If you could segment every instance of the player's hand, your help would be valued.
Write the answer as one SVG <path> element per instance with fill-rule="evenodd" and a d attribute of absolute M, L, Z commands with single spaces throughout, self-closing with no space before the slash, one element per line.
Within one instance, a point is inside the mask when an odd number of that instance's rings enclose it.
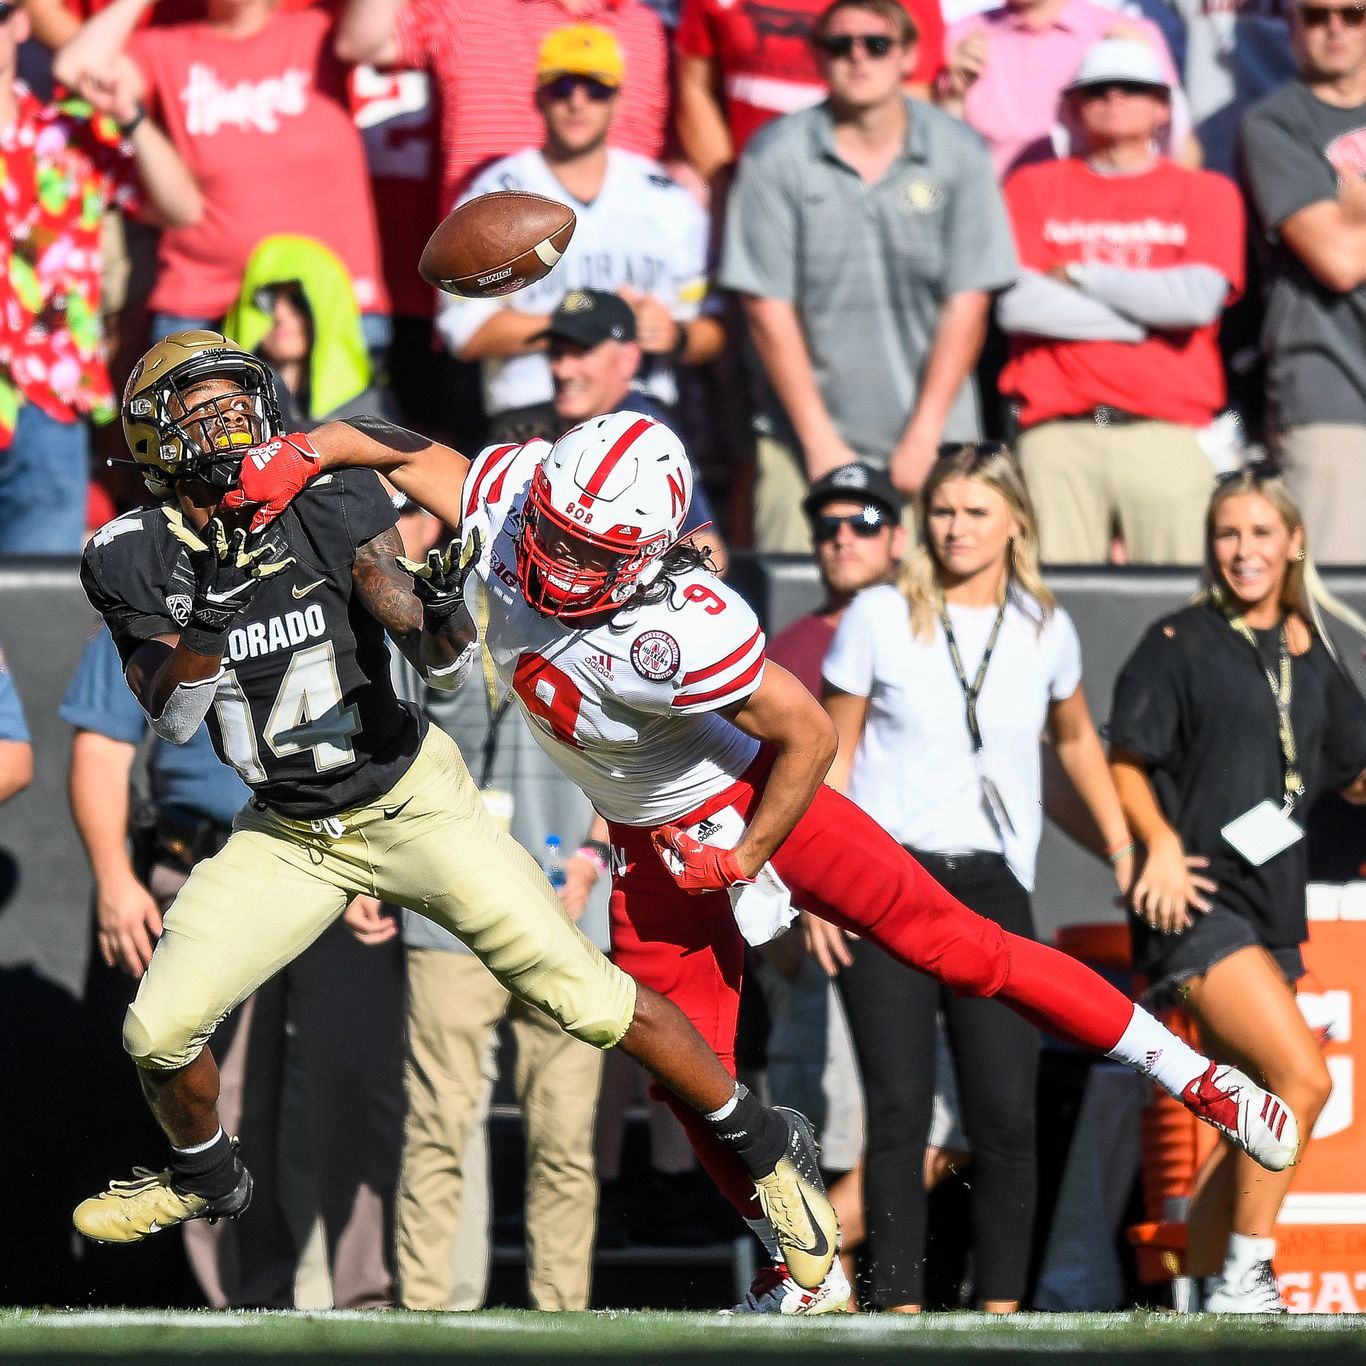
<path fill-rule="evenodd" d="M 187 643 L 194 649 L 196 636 L 207 645 L 210 637 L 220 637 L 247 607 L 262 581 L 282 571 L 295 561 L 293 557 L 276 558 L 275 546 L 260 544 L 253 546 L 246 530 L 240 527 L 229 533 L 221 520 L 215 516 L 198 536 L 182 520 L 171 519 L 171 533 L 190 549 L 190 559 L 196 582 L 186 633 L 191 637 Z"/>
<path fill-rule="evenodd" d="M 1217 890 L 1217 884 L 1203 873 L 1210 861 L 1201 855 L 1186 855 L 1178 835 L 1171 831 L 1154 841 L 1147 852 L 1142 869 L 1134 885 L 1131 900 L 1134 911 L 1153 929 L 1165 934 L 1180 933 L 1193 923 L 1193 911 L 1203 913 L 1211 909 L 1210 894 Z"/>
<path fill-rule="evenodd" d="M 990 47 L 985 30 L 978 28 L 964 36 L 948 55 L 946 66 L 945 92 L 950 99 L 961 100 L 985 70 L 989 59 Z"/>
<path fill-rule="evenodd" d="M 162 920 L 158 904 L 146 887 L 128 871 L 124 876 L 98 884 L 96 902 L 97 942 L 101 957 L 107 966 L 117 967 L 135 978 L 141 978 L 151 959 L 156 940 L 162 932 Z"/>
<path fill-rule="evenodd" d="M 226 494 L 222 501 L 222 508 L 233 511 L 250 507 L 254 509 L 249 528 L 253 532 L 257 532 L 274 520 L 322 469 L 320 456 L 306 434 L 294 433 L 245 449 L 240 467 L 237 486 Z"/>
<path fill-rule="evenodd" d="M 853 959 L 848 946 L 848 936 L 844 930 L 802 910 L 800 914 L 803 934 L 807 948 L 827 976 L 835 978 L 843 968 L 852 966 Z"/>
<path fill-rule="evenodd" d="M 399 931 L 396 917 L 387 912 L 383 902 L 376 898 L 366 895 L 359 895 L 350 902 L 343 914 L 343 921 L 354 937 L 362 944 L 368 946 L 381 944 L 392 940 Z"/>
<path fill-rule="evenodd" d="M 592 861 L 576 853 L 563 861 L 564 881 L 556 890 L 560 901 L 571 921 L 577 922 L 582 916 L 587 906 L 589 896 L 600 875 L 598 868 Z"/>
<path fill-rule="evenodd" d="M 399 567 L 412 577 L 414 593 L 423 604 L 424 616 L 432 626 L 441 626 L 464 607 L 463 591 L 466 580 L 478 561 L 482 550 L 482 537 L 477 529 L 471 529 L 463 539 L 452 539 L 445 549 L 431 548 L 423 561 L 415 561 L 402 556 L 395 557 Z"/>
<path fill-rule="evenodd" d="M 651 839 L 665 866 L 681 888 L 693 895 L 722 890 L 734 885 L 753 882 L 755 878 L 745 873 L 734 850 L 703 844 L 677 826 L 665 825 L 652 832 Z"/>

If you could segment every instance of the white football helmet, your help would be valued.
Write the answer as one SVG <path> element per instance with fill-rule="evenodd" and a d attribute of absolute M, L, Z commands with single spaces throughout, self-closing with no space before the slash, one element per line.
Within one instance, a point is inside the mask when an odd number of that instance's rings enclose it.
<path fill-rule="evenodd" d="M 565 433 L 552 447 L 533 476 L 523 510 L 523 525 L 517 543 L 518 580 L 527 602 L 541 614 L 561 618 L 583 617 L 611 610 L 659 575 L 662 555 L 677 541 L 692 498 L 692 469 L 680 439 L 666 426 L 637 412 L 626 411 L 591 419 Z"/>

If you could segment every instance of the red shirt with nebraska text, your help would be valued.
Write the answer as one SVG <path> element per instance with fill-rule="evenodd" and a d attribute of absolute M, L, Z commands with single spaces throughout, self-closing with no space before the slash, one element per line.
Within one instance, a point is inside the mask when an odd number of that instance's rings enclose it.
<path fill-rule="evenodd" d="M 1163 158 L 1149 171 L 1131 176 L 1098 174 L 1079 159 L 1071 158 L 1022 168 L 1007 181 L 1004 190 L 1022 267 L 1039 272 L 1070 263 L 1100 264 L 1141 271 L 1200 264 L 1217 269 L 1230 283 L 1229 303 L 1241 292 L 1244 280 L 1244 212 L 1236 187 L 1221 174 L 1189 170 Z M 1224 405 L 1225 389 L 1215 322 L 1197 328 L 1151 332 L 1143 342 L 1069 341 L 1018 334 L 1012 336 L 1010 358 L 1001 376 L 1001 391 L 1020 403 L 1020 422 L 1026 427 L 1107 405 L 1158 420 L 1204 427 Z"/>
<path fill-rule="evenodd" d="M 827 91 L 810 38 L 815 19 L 828 7 L 829 0 L 684 0 L 675 46 L 679 56 L 714 58 L 719 66 L 734 149 L 737 158 L 753 133 L 775 116 L 810 107 L 826 97 Z M 912 82 L 932 84 L 944 65 L 944 24 L 938 0 L 902 0 L 920 35 Z"/>
<path fill-rule="evenodd" d="M 133 35 L 128 50 L 141 71 L 160 119 L 205 195 L 201 222 L 162 233 L 158 276 L 149 303 L 155 312 L 219 318 L 235 300 L 248 256 L 263 237 L 283 232 L 311 237 L 331 248 L 348 267 L 362 311 L 387 311 L 388 301 L 380 273 L 376 223 L 362 143 L 347 101 L 347 70 L 332 52 L 334 17 L 326 9 L 276 10 L 262 29 L 244 38 L 231 38 L 203 22 L 151 28 Z"/>

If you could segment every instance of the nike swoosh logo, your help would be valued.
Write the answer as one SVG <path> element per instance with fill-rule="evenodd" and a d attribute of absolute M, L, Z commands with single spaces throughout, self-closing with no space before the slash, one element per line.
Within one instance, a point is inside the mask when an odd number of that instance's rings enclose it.
<path fill-rule="evenodd" d="M 296 585 L 291 588 L 292 595 L 296 600 L 304 598 L 315 589 L 324 583 L 326 579 L 320 579 L 301 588 Z"/>
<path fill-rule="evenodd" d="M 414 799 L 411 797 L 394 808 L 383 808 L 383 815 L 386 820 L 392 820 L 399 816 L 406 807 Z"/>
<path fill-rule="evenodd" d="M 817 1258 L 824 1257 L 829 1252 L 829 1243 L 814 1215 L 803 1191 L 799 1191 L 803 1207 L 816 1239 L 810 1246 L 795 1249 Z"/>

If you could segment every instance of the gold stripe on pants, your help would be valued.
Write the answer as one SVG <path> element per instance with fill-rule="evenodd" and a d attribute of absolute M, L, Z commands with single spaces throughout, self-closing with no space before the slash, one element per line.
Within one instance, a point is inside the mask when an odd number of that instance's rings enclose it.
<path fill-rule="evenodd" d="M 304 950 L 338 917 L 352 896 L 362 892 L 427 915 L 466 943 L 510 993 L 545 1011 L 567 1031 L 601 1049 L 618 1042 L 634 1015 L 635 982 L 608 962 L 569 920 L 537 863 L 491 821 L 454 743 L 433 726 L 408 772 L 378 801 L 337 815 L 342 831 L 336 839 L 301 822 L 249 807 L 239 814 L 224 850 L 197 865 L 165 919 L 163 934 L 124 1023 L 124 1046 L 140 1066 L 155 1069 L 175 1069 L 194 1059 L 220 1020 L 270 976 Z"/>

